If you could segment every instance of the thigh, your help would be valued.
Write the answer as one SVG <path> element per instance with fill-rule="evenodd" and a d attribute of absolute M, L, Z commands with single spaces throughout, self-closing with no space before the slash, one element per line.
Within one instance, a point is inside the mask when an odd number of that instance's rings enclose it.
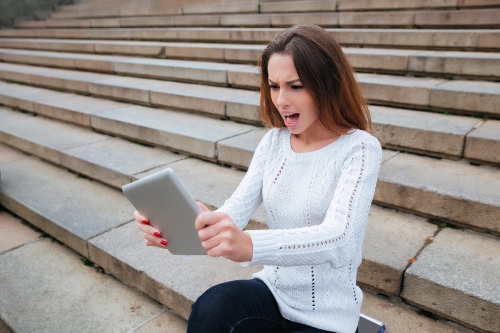
<path fill-rule="evenodd" d="M 282 323 L 283 319 L 273 295 L 262 281 L 255 279 L 250 280 L 240 280 L 223 283 L 215 286 L 209 289 L 202 295 L 198 299 L 193 305 L 191 314 L 188 321 L 188 326 L 187 333 L 195 332 L 218 333 L 248 333 L 252 332 L 261 333 L 270 333 L 281 332 Z"/>

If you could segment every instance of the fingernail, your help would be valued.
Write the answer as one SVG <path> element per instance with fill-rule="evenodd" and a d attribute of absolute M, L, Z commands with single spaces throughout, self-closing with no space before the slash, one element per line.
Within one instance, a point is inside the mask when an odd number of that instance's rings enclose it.
<path fill-rule="evenodd" d="M 165 246 L 167 245 L 167 241 L 166 240 L 162 240 L 161 243 L 164 247 Z"/>
<path fill-rule="evenodd" d="M 161 237 L 161 234 L 159 232 L 155 232 L 154 235 L 157 237 Z"/>
<path fill-rule="evenodd" d="M 142 223 L 145 224 L 149 224 L 149 221 L 147 220 L 142 220 Z"/>

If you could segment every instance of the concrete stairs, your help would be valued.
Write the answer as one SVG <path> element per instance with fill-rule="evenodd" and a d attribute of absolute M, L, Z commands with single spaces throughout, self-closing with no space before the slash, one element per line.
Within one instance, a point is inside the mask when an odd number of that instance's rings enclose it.
<path fill-rule="evenodd" d="M 321 23 L 341 42 L 369 102 L 376 135 L 384 145 L 384 156 L 364 247 L 364 259 L 357 278 L 366 293 L 363 312 L 387 323 L 389 333 L 414 331 L 433 332 L 497 332 L 500 328 L 500 291 L 494 277 L 500 275 L 500 107 L 499 3 L 492 1 L 399 1 L 331 1 L 263 2 L 175 3 L 165 7 L 160 1 L 141 2 L 101 0 L 60 7 L 47 21 L 23 22 L 18 29 L 0 31 L 0 205 L 68 247 L 71 251 L 46 238 L 0 253 L 0 261 L 25 260 L 30 247 L 50 248 L 51 253 L 80 253 L 120 281 L 164 305 L 156 311 L 186 319 L 192 302 L 209 286 L 226 280 L 249 277 L 257 268 L 245 269 L 229 261 L 210 258 L 183 259 L 144 246 L 131 218 L 132 207 L 119 191 L 122 185 L 168 166 L 174 168 L 196 198 L 212 208 L 219 207 L 238 185 L 261 137 L 266 131 L 258 120 L 258 72 L 255 61 L 266 42 L 291 23 Z M 25 332 L 29 326 L 23 326 L 1 305 L 1 319 L 12 331 Z M 248 228 L 265 228 L 265 214 L 260 208 Z M 412 17 L 411 24 L 399 24 L 393 17 Z M 5 290 L 10 298 L 20 286 L 8 285 Z M 117 332 L 140 328 L 135 324 Z M 141 317 L 142 323 L 152 321 L 151 317 Z"/>

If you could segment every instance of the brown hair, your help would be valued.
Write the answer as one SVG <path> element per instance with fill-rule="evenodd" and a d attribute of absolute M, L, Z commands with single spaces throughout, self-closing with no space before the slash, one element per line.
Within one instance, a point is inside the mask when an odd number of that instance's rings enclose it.
<path fill-rule="evenodd" d="M 260 114 L 262 120 L 267 127 L 285 127 L 283 119 L 274 105 L 271 98 L 269 84 L 268 64 L 271 56 L 276 53 L 291 55 L 300 80 L 305 89 L 311 94 L 317 105 L 319 122 L 328 130 L 336 134 L 344 134 L 351 128 L 361 129 L 372 132 L 371 119 L 367 104 L 355 79 L 353 70 L 337 41 L 329 33 L 319 26 L 309 25 L 297 25 L 283 31 L 269 44 L 263 52 L 260 60 L 261 82 Z"/>

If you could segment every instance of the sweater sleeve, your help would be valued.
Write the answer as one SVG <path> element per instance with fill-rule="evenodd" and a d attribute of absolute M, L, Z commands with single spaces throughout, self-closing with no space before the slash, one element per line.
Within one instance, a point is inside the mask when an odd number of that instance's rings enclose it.
<path fill-rule="evenodd" d="M 362 241 L 368 218 L 369 211 L 376 186 L 381 160 L 381 150 L 380 143 L 373 137 L 360 139 L 349 148 L 343 163 L 338 182 L 324 219 L 321 224 L 309 227 L 290 229 L 264 230 L 253 230 L 247 231 L 251 236 L 254 249 L 252 261 L 243 264 L 244 266 L 251 265 L 267 265 L 290 266 L 329 263 L 334 267 L 346 266 L 355 254 L 358 242 Z"/>
<path fill-rule="evenodd" d="M 244 177 L 235 191 L 229 199 L 225 201 L 223 206 L 216 210 L 218 212 L 226 212 L 236 225 L 241 229 L 245 227 L 253 214 L 262 202 L 262 191 L 264 170 L 270 147 L 272 142 L 275 130 L 270 130 L 265 135 L 260 142 L 255 151 L 252 160 Z"/>

